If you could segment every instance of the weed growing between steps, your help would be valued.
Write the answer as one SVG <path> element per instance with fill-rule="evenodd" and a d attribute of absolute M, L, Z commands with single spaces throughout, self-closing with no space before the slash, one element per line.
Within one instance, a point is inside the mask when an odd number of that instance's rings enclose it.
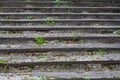
<path fill-rule="evenodd" d="M 3 72 L 7 73 L 5 72 L 8 72 L 9 67 L 8 66 L 4 66 L 3 71 Z"/>
<path fill-rule="evenodd" d="M 6 16 L 6 19 L 10 19 L 10 17 L 8 16 Z"/>
<path fill-rule="evenodd" d="M 76 37 L 76 33 L 74 32 L 71 33 L 73 37 L 72 42 L 75 43 L 82 43 L 82 39 L 80 39 Z"/>
<path fill-rule="evenodd" d="M 44 76 L 40 76 L 40 80 L 44 80 Z"/>
<path fill-rule="evenodd" d="M 61 0 L 56 0 L 53 2 L 55 2 L 57 6 L 61 6 Z"/>
<path fill-rule="evenodd" d="M 103 30 L 99 31 L 100 34 L 104 34 L 111 33 L 111 31 L 106 30 Z"/>
<path fill-rule="evenodd" d="M 31 2 L 31 0 L 26 0 L 26 2 Z"/>
<path fill-rule="evenodd" d="M 33 16 L 27 16 L 27 19 L 33 19 Z"/>
<path fill-rule="evenodd" d="M 99 49 L 98 53 L 102 55 L 106 54 L 105 53 L 104 49 Z"/>
<path fill-rule="evenodd" d="M 0 59 L 0 63 L 4 63 L 8 61 Z"/>
<path fill-rule="evenodd" d="M 46 18 L 44 18 L 44 22 L 48 25 L 50 26 L 54 26 L 55 24 L 54 18 L 48 17 Z"/>
<path fill-rule="evenodd" d="M 45 43 L 45 39 L 42 37 L 36 37 L 35 40 L 36 44 L 40 45 L 44 43 Z"/>
<path fill-rule="evenodd" d="M 90 78 L 86 77 L 85 80 L 92 80 Z"/>
<path fill-rule="evenodd" d="M 119 35 L 120 35 L 120 30 L 116 30 L 118 31 L 114 31 L 113 33 Z"/>
<path fill-rule="evenodd" d="M 40 53 L 39 58 L 47 58 L 47 55 L 43 54 L 41 54 Z"/>
<path fill-rule="evenodd" d="M 18 34 L 23 32 L 20 31 L 16 31 L 12 30 L 14 31 L 0 31 L 0 34 Z"/>

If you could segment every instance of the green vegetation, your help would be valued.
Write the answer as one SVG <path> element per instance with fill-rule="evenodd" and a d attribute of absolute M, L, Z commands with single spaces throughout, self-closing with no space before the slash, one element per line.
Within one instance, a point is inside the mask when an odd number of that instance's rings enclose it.
<path fill-rule="evenodd" d="M 102 55 L 106 53 L 105 52 L 104 49 L 99 49 L 99 52 L 98 53 Z"/>
<path fill-rule="evenodd" d="M 72 32 L 73 39 L 71 40 L 75 43 L 81 42 L 81 40 L 80 39 L 76 37 L 76 33 L 74 32 Z"/>
<path fill-rule="evenodd" d="M 56 6 L 61 6 L 61 0 L 56 0 L 54 2 L 58 5 Z"/>
<path fill-rule="evenodd" d="M 99 33 L 103 34 L 107 33 L 111 33 L 111 31 L 105 30 L 101 30 Z"/>
<path fill-rule="evenodd" d="M 27 19 L 33 19 L 33 16 L 27 16 Z"/>
<path fill-rule="evenodd" d="M 73 32 L 72 31 L 73 41 L 76 41 L 77 40 L 75 36 L 76 34 L 77 33 Z"/>
<path fill-rule="evenodd" d="M 120 36 L 120 30 L 115 31 L 112 33 L 116 34 L 119 34 Z"/>
<path fill-rule="evenodd" d="M 45 39 L 42 37 L 36 37 L 35 40 L 36 44 L 42 45 L 41 44 L 45 43 Z"/>
<path fill-rule="evenodd" d="M 40 80 L 44 80 L 44 76 L 40 76 Z"/>
<path fill-rule="evenodd" d="M 8 66 L 4 66 L 3 71 L 4 72 L 6 73 L 8 71 L 9 67 Z"/>
<path fill-rule="evenodd" d="M 91 79 L 87 77 L 86 79 L 85 77 L 85 80 L 89 80 Z"/>
<path fill-rule="evenodd" d="M 31 0 L 26 0 L 26 2 L 31 2 Z"/>
<path fill-rule="evenodd" d="M 17 34 L 22 32 L 20 31 L 1 31 L 0 33 L 3 34 Z"/>
<path fill-rule="evenodd" d="M 37 80 L 35 77 L 33 80 Z"/>
<path fill-rule="evenodd" d="M 41 54 L 40 53 L 39 58 L 46 58 L 47 56 L 43 54 Z"/>
<path fill-rule="evenodd" d="M 100 24 L 95 24 L 96 26 L 100 26 Z"/>
<path fill-rule="evenodd" d="M 29 67 L 27 68 L 33 69 L 35 67 L 31 65 L 26 67 Z"/>
<path fill-rule="evenodd" d="M 80 44 L 82 40 L 79 39 L 74 37 L 72 41 L 75 43 L 79 43 L 80 41 Z"/>
<path fill-rule="evenodd" d="M 6 19 L 9 19 L 9 16 L 6 16 Z"/>
<path fill-rule="evenodd" d="M 35 77 L 33 80 L 37 80 Z"/>
<path fill-rule="evenodd" d="M 8 61 L 0 59 L 0 63 L 3 63 L 8 62 Z"/>
<path fill-rule="evenodd" d="M 46 78 L 47 80 L 51 80 L 52 77 L 53 80 L 58 79 L 59 80 L 59 77 L 55 76 L 46 76 Z"/>
<path fill-rule="evenodd" d="M 48 17 L 44 19 L 45 23 L 49 25 L 50 26 L 54 26 L 55 24 L 54 18 Z"/>

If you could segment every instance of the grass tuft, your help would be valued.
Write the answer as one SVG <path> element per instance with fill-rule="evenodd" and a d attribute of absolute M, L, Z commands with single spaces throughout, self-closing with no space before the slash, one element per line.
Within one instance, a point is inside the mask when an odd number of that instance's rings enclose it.
<path fill-rule="evenodd" d="M 54 18 L 48 17 L 44 19 L 45 23 L 50 26 L 54 26 L 55 24 Z"/>
<path fill-rule="evenodd" d="M 112 33 L 120 35 L 120 30 L 116 30 L 118 31 L 115 31 Z"/>
<path fill-rule="evenodd" d="M 54 2 L 58 5 L 56 6 L 61 6 L 61 0 L 56 0 Z"/>
<path fill-rule="evenodd" d="M 26 2 L 31 2 L 31 0 L 26 0 Z"/>
<path fill-rule="evenodd" d="M 99 52 L 98 53 L 102 55 L 106 54 L 105 53 L 104 49 L 99 49 Z"/>
<path fill-rule="evenodd" d="M 27 19 L 33 19 L 33 16 L 27 16 Z"/>
<path fill-rule="evenodd" d="M 3 63 L 8 62 L 8 61 L 0 59 L 0 63 Z"/>
<path fill-rule="evenodd" d="M 35 40 L 36 44 L 42 45 L 41 44 L 45 43 L 45 39 L 42 37 L 36 37 Z"/>
<path fill-rule="evenodd" d="M 91 80 L 91 79 L 87 77 L 87 78 L 84 79 L 86 80 Z"/>
<path fill-rule="evenodd" d="M 40 76 L 40 80 L 44 80 L 44 76 Z"/>

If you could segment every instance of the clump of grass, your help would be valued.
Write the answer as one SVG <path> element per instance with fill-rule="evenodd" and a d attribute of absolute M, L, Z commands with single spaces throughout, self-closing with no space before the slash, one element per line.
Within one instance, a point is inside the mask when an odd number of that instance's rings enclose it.
<path fill-rule="evenodd" d="M 71 40 L 75 43 L 81 42 L 81 40 L 75 36 L 77 34 L 74 32 L 72 32 L 73 39 Z"/>
<path fill-rule="evenodd" d="M 8 66 L 4 66 L 3 71 L 5 73 L 8 71 L 9 67 Z"/>
<path fill-rule="evenodd" d="M 46 58 L 47 56 L 43 54 L 41 54 L 40 53 L 39 58 Z"/>
<path fill-rule="evenodd" d="M 38 80 L 44 80 L 44 76 L 40 76 L 40 79 Z"/>
<path fill-rule="evenodd" d="M 54 2 L 58 5 L 56 6 L 61 6 L 61 0 L 56 0 Z"/>
<path fill-rule="evenodd" d="M 22 32 L 20 31 L 1 31 L 0 33 L 3 34 L 17 34 Z"/>
<path fill-rule="evenodd" d="M 33 19 L 33 16 L 27 16 L 27 19 Z"/>
<path fill-rule="evenodd" d="M 7 31 L 1 31 L 2 34 L 7 34 Z"/>
<path fill-rule="evenodd" d="M 31 0 L 26 0 L 26 2 L 31 2 Z"/>
<path fill-rule="evenodd" d="M 73 41 L 77 42 L 75 41 L 79 40 L 75 37 L 76 33 L 74 32 L 72 32 L 73 37 Z"/>
<path fill-rule="evenodd" d="M 33 80 L 37 80 L 35 77 Z"/>
<path fill-rule="evenodd" d="M 111 33 L 111 31 L 103 30 L 102 29 L 99 33 L 103 34 L 107 33 Z"/>
<path fill-rule="evenodd" d="M 50 26 L 54 26 L 55 24 L 54 18 L 48 17 L 44 19 L 45 23 Z"/>
<path fill-rule="evenodd" d="M 28 68 L 33 69 L 35 67 L 31 65 L 29 66 L 28 67 Z"/>
<path fill-rule="evenodd" d="M 45 38 L 41 37 L 36 37 L 35 40 L 36 44 L 42 45 L 41 44 L 45 43 Z"/>
<path fill-rule="evenodd" d="M 100 26 L 100 24 L 95 24 L 96 26 Z"/>
<path fill-rule="evenodd" d="M 6 19 L 10 19 L 10 17 L 8 16 L 6 16 Z"/>
<path fill-rule="evenodd" d="M 8 61 L 6 60 L 4 60 L 0 59 L 0 63 L 4 63 Z"/>
<path fill-rule="evenodd" d="M 87 77 L 86 79 L 85 77 L 85 80 L 89 80 L 91 79 Z"/>
<path fill-rule="evenodd" d="M 99 52 L 98 53 L 102 55 L 106 54 L 105 53 L 104 49 L 99 49 Z"/>
<path fill-rule="evenodd" d="M 120 36 L 120 30 L 115 31 L 112 33 L 116 34 L 119 34 Z"/>
<path fill-rule="evenodd" d="M 33 80 L 37 80 L 35 77 Z"/>
<path fill-rule="evenodd" d="M 71 40 L 75 43 L 78 43 L 83 41 L 75 37 Z"/>

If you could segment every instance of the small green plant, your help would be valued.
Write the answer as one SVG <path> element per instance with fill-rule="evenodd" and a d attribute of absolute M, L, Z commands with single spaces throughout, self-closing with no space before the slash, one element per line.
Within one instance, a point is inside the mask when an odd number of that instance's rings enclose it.
<path fill-rule="evenodd" d="M 85 77 L 85 80 L 89 80 L 91 79 L 87 77 L 86 79 Z"/>
<path fill-rule="evenodd" d="M 74 36 L 72 41 L 75 43 L 77 43 L 81 41 L 81 40 L 75 37 Z"/>
<path fill-rule="evenodd" d="M 27 19 L 33 19 L 33 16 L 27 16 Z"/>
<path fill-rule="evenodd" d="M 1 31 L 0 33 L 3 34 L 17 34 L 22 32 L 20 31 Z"/>
<path fill-rule="evenodd" d="M 99 52 L 98 53 L 102 55 L 106 53 L 105 52 L 104 49 L 99 49 Z"/>
<path fill-rule="evenodd" d="M 61 6 L 61 0 L 55 0 L 54 2 L 59 6 Z"/>
<path fill-rule="evenodd" d="M 37 80 L 35 77 L 33 80 Z"/>
<path fill-rule="evenodd" d="M 38 80 L 44 80 L 44 76 L 40 76 L 40 79 Z"/>
<path fill-rule="evenodd" d="M 9 67 L 8 66 L 4 66 L 3 71 L 4 72 L 6 73 L 8 71 Z"/>
<path fill-rule="evenodd" d="M 35 40 L 36 43 L 40 45 L 44 43 L 45 43 L 45 39 L 42 37 L 36 37 Z"/>
<path fill-rule="evenodd" d="M 31 2 L 31 0 L 26 0 L 26 2 Z"/>
<path fill-rule="evenodd" d="M 1 34 L 7 34 L 7 31 L 1 31 Z"/>
<path fill-rule="evenodd" d="M 33 80 L 37 80 L 35 77 Z"/>
<path fill-rule="evenodd" d="M 111 31 L 103 30 L 102 29 L 99 33 L 103 34 L 110 33 L 111 33 Z"/>
<path fill-rule="evenodd" d="M 48 24 L 50 26 L 54 26 L 55 24 L 54 18 L 48 17 L 43 20 L 47 23 L 45 24 Z"/>
<path fill-rule="evenodd" d="M 10 19 L 10 17 L 8 16 L 6 16 L 6 19 Z"/>
<path fill-rule="evenodd" d="M 76 37 L 76 33 L 74 32 L 72 32 L 73 39 L 71 40 L 76 43 L 80 41 L 82 41 Z"/>
<path fill-rule="evenodd" d="M 74 32 L 72 32 L 73 40 L 76 40 L 76 36 L 75 38 L 76 33 Z"/>
<path fill-rule="evenodd" d="M 96 26 L 100 26 L 100 24 L 95 24 Z"/>
<path fill-rule="evenodd" d="M 28 67 L 28 68 L 33 69 L 35 67 L 31 65 L 29 66 Z"/>
<path fill-rule="evenodd" d="M 0 59 L 0 63 L 4 63 L 9 61 Z"/>
<path fill-rule="evenodd" d="M 46 58 L 47 56 L 43 54 L 41 54 L 40 53 L 39 58 Z"/>
<path fill-rule="evenodd" d="M 112 33 L 116 34 L 119 34 L 120 36 L 120 30 L 115 31 Z"/>

